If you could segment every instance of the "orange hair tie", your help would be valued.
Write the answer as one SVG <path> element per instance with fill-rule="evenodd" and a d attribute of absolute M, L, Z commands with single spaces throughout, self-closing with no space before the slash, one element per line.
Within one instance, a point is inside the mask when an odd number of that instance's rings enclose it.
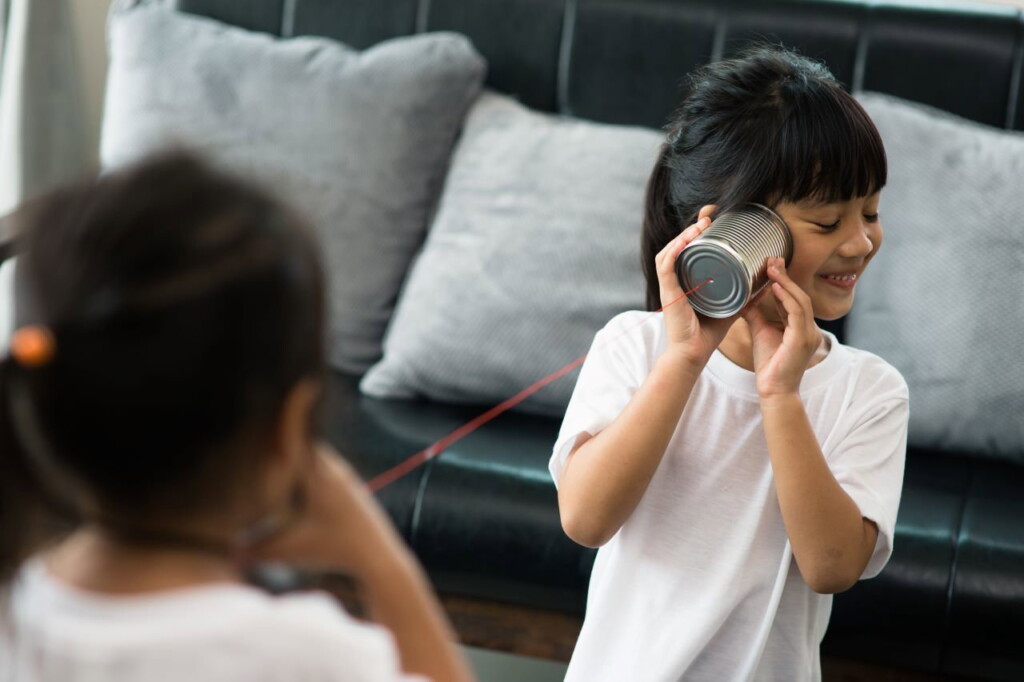
<path fill-rule="evenodd" d="M 47 365 L 55 354 L 55 340 L 51 331 L 42 325 L 30 325 L 16 330 L 10 339 L 10 353 L 14 360 L 24 367 L 32 369 Z"/>

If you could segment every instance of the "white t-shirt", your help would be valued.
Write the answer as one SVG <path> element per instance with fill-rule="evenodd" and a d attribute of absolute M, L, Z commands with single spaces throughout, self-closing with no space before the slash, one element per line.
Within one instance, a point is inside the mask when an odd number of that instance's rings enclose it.
<path fill-rule="evenodd" d="M 754 376 L 716 351 L 697 381 L 666 452 L 639 505 L 615 536 L 598 551 L 591 579 L 585 621 L 568 669 L 566 682 L 793 681 L 820 680 L 819 646 L 829 619 L 833 597 L 814 593 L 802 579 L 792 554 L 776 495 Z M 889 559 L 902 484 L 908 413 L 908 391 L 901 374 L 874 354 L 844 346 L 827 333 L 831 346 L 826 358 L 806 371 L 799 390 L 808 416 L 834 477 L 879 530 L 877 545 L 862 578 L 875 576 Z M 616 316 L 598 335 L 583 367 L 551 457 L 550 470 L 556 483 L 579 433 L 598 434 L 617 417 L 646 378 L 665 345 L 663 316 L 633 311 Z"/>
<path fill-rule="evenodd" d="M 423 680 L 401 675 L 397 651 L 390 632 L 380 626 L 361 623 L 349 616 L 328 595 L 315 593 L 276 597 L 244 585 L 221 585 L 173 590 L 160 594 L 140 596 L 109 596 L 84 591 L 59 582 L 38 558 L 27 562 L 14 582 L 0 624 L 0 682 L 385 682 Z"/>

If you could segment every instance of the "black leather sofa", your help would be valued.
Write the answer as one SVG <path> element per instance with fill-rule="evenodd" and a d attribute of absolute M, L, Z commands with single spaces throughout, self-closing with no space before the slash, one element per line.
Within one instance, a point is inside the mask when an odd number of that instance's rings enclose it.
<path fill-rule="evenodd" d="M 1024 19 L 1019 9 L 974 3 L 966 6 L 810 1 L 520 0 L 178 0 L 179 8 L 257 30 L 328 36 L 361 48 L 396 35 L 448 29 L 467 34 L 489 62 L 488 86 L 515 95 L 530 107 L 605 122 L 661 127 L 678 100 L 681 77 L 695 66 L 734 52 L 751 38 L 775 39 L 825 61 L 841 81 L 855 90 L 875 90 L 926 103 L 992 126 L 1024 130 Z M 894 556 L 883 574 L 837 597 L 824 653 L 938 673 L 1010 680 L 1024 680 L 1024 469 L 962 453 L 910 449 Z M 443 593 L 582 614 L 593 552 L 575 545 L 563 535 L 546 466 L 558 421 L 510 413 L 485 426 L 418 470 L 381 491 L 380 497 Z M 485 409 L 432 403 L 376 400 L 358 394 L 357 377 L 334 375 L 327 423 L 332 439 L 368 479 L 428 445 Z"/>
<path fill-rule="evenodd" d="M 736 52 L 749 38 L 776 39 L 826 61 L 838 78 L 850 88 L 880 91 L 938 107 L 992 126 L 1024 131 L 1024 21 L 1020 8 L 974 3 L 960 6 L 839 1 L 756 0 L 723 2 L 688 0 L 177 0 L 177 8 L 275 35 L 326 35 L 360 48 L 391 37 L 422 31 L 452 30 L 467 34 L 489 62 L 488 86 L 514 95 L 533 108 L 600 121 L 660 127 L 678 101 L 680 78 L 694 66 Z M 882 575 L 836 597 L 824 654 L 932 673 L 1004 680 L 1024 680 L 1024 469 L 964 452 L 933 452 L 910 447 L 894 555 Z M 546 465 L 559 422 L 511 412 L 485 426 L 414 472 L 382 490 L 379 496 L 443 593 L 582 616 L 593 553 L 566 539 L 559 524 L 555 493 Z M 329 436 L 368 479 L 389 468 L 488 408 L 372 399 L 358 394 L 358 377 L 333 374 L 327 421 Z M 832 327 L 842 336 L 842 321 Z"/>

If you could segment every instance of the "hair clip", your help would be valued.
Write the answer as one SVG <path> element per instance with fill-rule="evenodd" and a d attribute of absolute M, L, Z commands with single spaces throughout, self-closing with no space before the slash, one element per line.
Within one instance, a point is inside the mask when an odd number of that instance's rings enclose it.
<path fill-rule="evenodd" d="M 10 356 L 19 364 L 26 368 L 32 369 L 44 366 L 50 362 L 55 354 L 56 346 L 53 334 L 47 327 L 40 325 L 29 325 L 16 330 L 13 334 L 10 341 Z"/>

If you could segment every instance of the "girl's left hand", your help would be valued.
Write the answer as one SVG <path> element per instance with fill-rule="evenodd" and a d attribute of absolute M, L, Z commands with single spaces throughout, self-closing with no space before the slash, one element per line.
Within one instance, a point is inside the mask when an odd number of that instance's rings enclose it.
<path fill-rule="evenodd" d="M 813 310 L 810 298 L 786 273 L 784 259 L 778 258 L 768 260 L 767 271 L 770 283 L 756 300 L 748 306 L 742 315 L 752 329 L 753 357 L 758 392 L 762 398 L 785 394 L 797 394 L 803 374 L 821 341 L 821 332 L 814 321 Z M 779 315 L 785 326 L 781 330 L 770 324 L 755 303 L 770 289 L 774 296 Z"/>

